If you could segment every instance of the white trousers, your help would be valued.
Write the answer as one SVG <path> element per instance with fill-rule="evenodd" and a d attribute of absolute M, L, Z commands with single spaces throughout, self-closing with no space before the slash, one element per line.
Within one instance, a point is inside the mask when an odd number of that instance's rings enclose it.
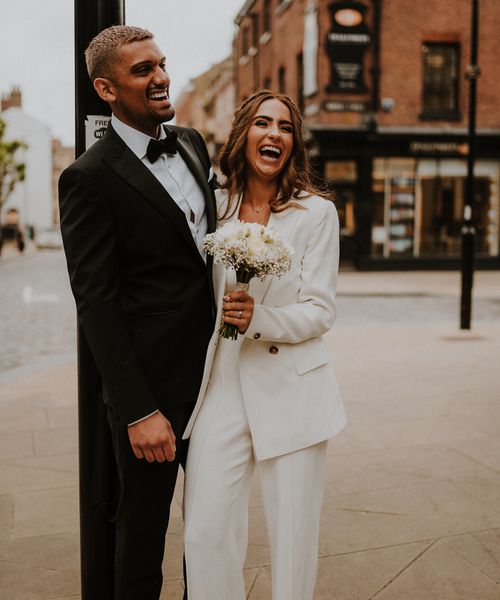
<path fill-rule="evenodd" d="M 248 536 L 248 504 L 252 473 L 257 470 L 260 480 L 271 553 L 273 600 L 312 600 L 316 575 L 320 512 L 324 486 L 327 450 L 327 442 L 264 461 L 254 461 L 251 434 L 244 406 L 237 369 L 232 368 L 238 356 L 235 342 L 223 340 L 218 349 L 212 373 L 211 382 L 191 436 L 185 479 L 185 551 L 189 600 L 246 600 L 243 572 Z"/>

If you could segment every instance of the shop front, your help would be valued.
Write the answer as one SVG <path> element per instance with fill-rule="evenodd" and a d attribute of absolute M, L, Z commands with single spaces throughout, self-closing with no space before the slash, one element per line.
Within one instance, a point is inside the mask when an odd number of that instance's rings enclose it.
<path fill-rule="evenodd" d="M 466 157 L 468 150 L 465 135 L 403 134 L 331 130 L 313 131 L 323 175 L 334 192 L 341 223 L 341 256 L 344 263 L 352 263 L 360 269 L 385 269 L 458 268 L 460 261 L 462 216 L 465 197 L 467 169 Z M 500 135 L 482 135 L 478 137 L 473 204 L 473 220 L 476 232 L 475 240 L 476 264 L 477 268 L 500 268 Z"/>

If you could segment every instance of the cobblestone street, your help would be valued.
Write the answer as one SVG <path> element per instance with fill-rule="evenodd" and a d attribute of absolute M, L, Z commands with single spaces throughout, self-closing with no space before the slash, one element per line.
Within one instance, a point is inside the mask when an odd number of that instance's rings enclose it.
<path fill-rule="evenodd" d="M 76 332 L 75 327 L 75 308 L 69 285 L 64 256 L 62 251 L 44 251 L 24 257 L 12 256 L 4 263 L 0 258 L 0 373 L 15 368 L 34 363 L 40 363 L 50 358 L 52 362 L 75 355 Z"/>

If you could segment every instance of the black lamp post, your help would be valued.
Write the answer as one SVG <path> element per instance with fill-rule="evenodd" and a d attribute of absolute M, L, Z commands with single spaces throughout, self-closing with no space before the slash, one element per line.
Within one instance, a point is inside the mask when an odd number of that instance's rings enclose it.
<path fill-rule="evenodd" d="M 473 224 L 474 182 L 474 166 L 476 154 L 476 114 L 477 80 L 480 70 L 477 64 L 478 42 L 479 0 L 472 0 L 471 11 L 471 28 L 470 63 L 466 70 L 466 77 L 469 83 L 468 132 L 468 146 L 466 191 L 461 234 L 462 241 L 461 258 L 461 292 L 460 329 L 471 329 L 471 321 L 472 291 L 473 284 L 475 231 Z"/>
<path fill-rule="evenodd" d="M 83 332 L 78 328 L 78 392 L 80 515 L 81 600 L 108 600 L 114 597 L 113 588 L 114 532 L 112 521 L 116 488 L 116 474 L 110 437 L 101 390 L 101 380 Z M 76 135 L 76 157 L 80 156 L 86 149 L 86 123 L 88 115 L 101 115 L 105 118 L 110 115 L 110 107 L 99 99 L 87 74 L 84 56 L 84 51 L 93 37 L 110 25 L 124 24 L 124 0 L 74 0 L 75 28 L 75 85 L 76 107 L 75 115 Z"/>

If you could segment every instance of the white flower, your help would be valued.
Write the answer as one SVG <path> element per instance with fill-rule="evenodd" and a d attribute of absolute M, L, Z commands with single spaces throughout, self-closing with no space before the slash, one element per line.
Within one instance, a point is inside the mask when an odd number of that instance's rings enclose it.
<path fill-rule="evenodd" d="M 203 249 L 213 256 L 215 263 L 221 263 L 229 268 L 233 268 L 240 273 L 244 272 L 248 282 L 251 277 L 258 277 L 262 279 L 269 274 L 280 276 L 289 270 L 293 253 L 293 249 L 285 243 L 281 235 L 269 226 L 265 226 L 255 223 L 246 223 L 236 220 L 225 224 L 215 232 L 206 235 L 203 244 Z"/>

